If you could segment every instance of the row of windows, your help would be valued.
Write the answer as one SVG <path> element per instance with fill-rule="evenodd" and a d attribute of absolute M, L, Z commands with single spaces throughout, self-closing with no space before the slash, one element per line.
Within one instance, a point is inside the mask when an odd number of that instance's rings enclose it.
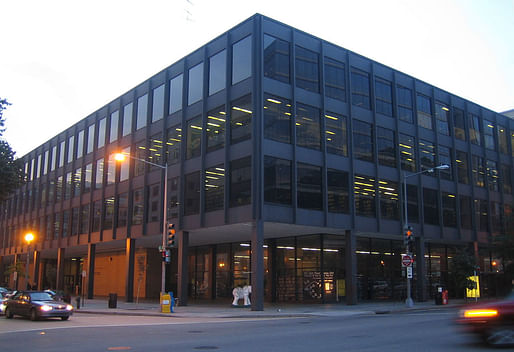
<path fill-rule="evenodd" d="M 25 170 L 28 180 L 33 180 L 73 161 L 93 152 L 95 148 L 99 149 L 110 143 L 114 142 L 136 130 L 146 127 L 150 118 L 151 124 L 165 118 L 165 84 L 161 84 L 150 92 L 139 97 L 133 102 L 124 105 L 121 111 L 117 110 L 111 113 L 109 117 L 102 117 L 96 122 L 70 136 L 31 160 L 25 163 Z M 236 84 L 250 77 L 252 65 L 251 46 L 253 37 L 249 36 L 232 45 L 232 85 Z M 228 50 L 224 49 L 209 58 L 207 67 L 209 80 L 208 87 L 208 94 L 212 95 L 224 89 L 226 85 L 227 55 Z M 191 105 L 203 99 L 204 93 L 204 62 L 196 65 L 188 70 L 187 105 Z M 169 81 L 169 94 L 168 115 L 182 110 L 184 85 L 184 74 L 180 74 Z"/>
<path fill-rule="evenodd" d="M 413 94 L 411 89 L 400 85 L 396 85 L 396 106 L 393 102 L 393 83 L 383 78 L 375 77 L 374 83 L 375 105 L 371 103 L 371 91 L 372 79 L 370 74 L 351 66 L 349 74 L 351 85 L 351 98 L 352 104 L 369 110 L 374 106 L 375 111 L 383 115 L 397 118 L 408 123 L 413 123 L 415 118 L 419 127 L 430 130 L 434 130 L 443 135 L 449 136 L 453 133 L 456 138 L 463 140 L 467 138 L 473 143 L 479 145 L 484 145 L 486 149 L 496 150 L 495 138 L 501 153 L 508 154 L 508 132 L 506 127 L 501 125 L 495 126 L 494 122 L 469 112 L 465 119 L 464 111 L 458 108 L 453 108 L 453 124 L 450 107 L 442 102 L 434 101 L 429 97 L 420 93 Z M 291 45 L 286 41 L 264 34 L 264 76 L 286 83 L 291 83 L 290 64 L 290 57 Z M 316 93 L 320 93 L 320 59 L 319 54 L 297 45 L 295 49 L 295 83 L 297 87 Z M 324 94 L 328 97 L 346 102 L 347 98 L 345 63 L 329 57 L 324 57 L 323 61 L 324 77 Z M 514 142 L 514 130 L 510 139 Z"/>
<path fill-rule="evenodd" d="M 449 227 L 457 227 L 459 223 L 462 229 L 473 229 L 473 213 L 475 217 L 476 228 L 481 231 L 504 232 L 503 220 L 512 216 L 512 205 L 504 204 L 478 199 L 472 201 L 471 197 L 444 192 L 426 188 L 422 189 L 422 203 L 418 197 L 418 187 L 414 185 L 408 185 L 408 210 L 409 222 L 419 222 L 419 211 L 422 211 L 424 223 Z M 327 199 L 327 212 L 350 214 L 350 180 L 347 172 L 328 168 L 326 172 L 326 185 L 324 187 L 322 167 L 300 163 L 296 164 L 296 202 L 298 207 L 313 210 L 324 210 L 322 189 L 326 189 Z M 400 200 L 399 184 L 393 181 L 355 174 L 353 182 L 353 192 L 355 212 L 356 216 L 378 217 L 377 212 L 382 219 L 400 220 Z M 270 203 L 291 206 L 293 200 L 292 161 L 266 156 L 264 163 L 264 201 Z M 460 223 L 457 222 L 457 208 L 460 213 Z M 491 227 L 489 227 L 488 213 L 491 219 Z M 441 215 L 439 208 L 441 203 L 442 208 Z"/>

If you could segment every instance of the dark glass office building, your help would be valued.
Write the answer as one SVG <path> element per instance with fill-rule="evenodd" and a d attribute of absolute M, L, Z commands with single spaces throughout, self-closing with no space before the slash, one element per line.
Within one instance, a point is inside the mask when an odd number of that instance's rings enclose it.
<path fill-rule="evenodd" d="M 444 284 L 452 292 L 452 258 L 460 248 L 470 249 L 478 259 L 483 277 L 492 276 L 502 266 L 491 247 L 493 238 L 513 228 L 513 168 L 514 120 L 333 44 L 263 16 L 257 14 L 117 98 L 24 156 L 27 182 L 0 205 L 0 281 L 9 286 L 22 285 L 24 278 L 3 273 L 15 263 L 25 263 L 30 253 L 29 283 L 41 288 L 52 287 L 74 293 L 84 292 L 90 297 L 116 293 L 128 300 L 158 297 L 161 287 L 161 255 L 158 248 L 163 238 L 163 220 L 175 224 L 178 236 L 177 247 L 171 251 L 171 263 L 166 265 L 166 290 L 173 290 L 183 305 L 190 299 L 231 300 L 233 287 L 251 283 L 253 309 L 261 310 L 264 302 L 347 302 L 406 298 L 406 278 L 402 268 L 404 205 L 415 235 L 413 289 L 414 300 L 429 300 L 436 284 Z M 133 157 L 120 164 L 112 156 L 119 150 Z M 22 237 L 29 230 L 37 237 L 29 248 Z M 406 201 L 401 187 L 405 174 L 407 182 Z M 451 168 L 428 172 L 442 163 Z M 168 177 L 165 187 L 163 168 L 166 164 Z"/>

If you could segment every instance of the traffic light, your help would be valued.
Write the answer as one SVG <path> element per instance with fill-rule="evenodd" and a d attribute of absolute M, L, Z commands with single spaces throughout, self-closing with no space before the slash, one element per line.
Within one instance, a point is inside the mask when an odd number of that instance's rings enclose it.
<path fill-rule="evenodd" d="M 175 247 L 176 244 L 175 239 L 176 232 L 175 229 L 175 224 L 171 223 L 169 223 L 168 226 L 168 231 L 167 246 L 170 247 Z"/>
<path fill-rule="evenodd" d="M 405 231 L 404 236 L 404 242 L 407 246 L 408 245 L 412 244 L 414 239 L 413 236 L 413 230 L 411 226 L 409 226 L 403 231 Z"/>

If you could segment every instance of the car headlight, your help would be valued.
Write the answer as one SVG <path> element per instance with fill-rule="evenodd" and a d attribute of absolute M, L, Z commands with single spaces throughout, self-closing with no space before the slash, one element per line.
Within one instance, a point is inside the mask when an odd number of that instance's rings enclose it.
<path fill-rule="evenodd" d="M 51 311 L 53 308 L 50 306 L 48 305 L 44 305 L 39 308 L 43 311 Z"/>
<path fill-rule="evenodd" d="M 70 311 L 73 310 L 73 306 L 68 304 L 67 306 L 66 304 L 66 310 Z"/>

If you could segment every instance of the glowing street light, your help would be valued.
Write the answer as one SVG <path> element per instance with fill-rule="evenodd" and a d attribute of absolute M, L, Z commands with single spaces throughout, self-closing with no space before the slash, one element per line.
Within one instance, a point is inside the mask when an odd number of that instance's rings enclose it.
<path fill-rule="evenodd" d="M 30 232 L 29 232 L 25 234 L 24 238 L 27 244 L 27 258 L 25 274 L 25 290 L 29 289 L 28 288 L 28 277 L 29 273 L 30 255 L 30 245 L 33 240 L 34 240 L 35 236 Z"/>
<path fill-rule="evenodd" d="M 166 248 L 167 230 L 167 178 L 168 164 L 162 165 L 157 164 L 146 160 L 135 157 L 127 153 L 114 153 L 114 159 L 119 162 L 125 162 L 126 158 L 130 158 L 159 168 L 164 170 L 164 191 L 163 214 L 162 242 L 163 251 Z M 165 273 L 166 267 L 166 263 L 164 260 L 162 263 L 161 288 L 161 293 L 165 295 L 165 280 L 166 276 Z"/>

